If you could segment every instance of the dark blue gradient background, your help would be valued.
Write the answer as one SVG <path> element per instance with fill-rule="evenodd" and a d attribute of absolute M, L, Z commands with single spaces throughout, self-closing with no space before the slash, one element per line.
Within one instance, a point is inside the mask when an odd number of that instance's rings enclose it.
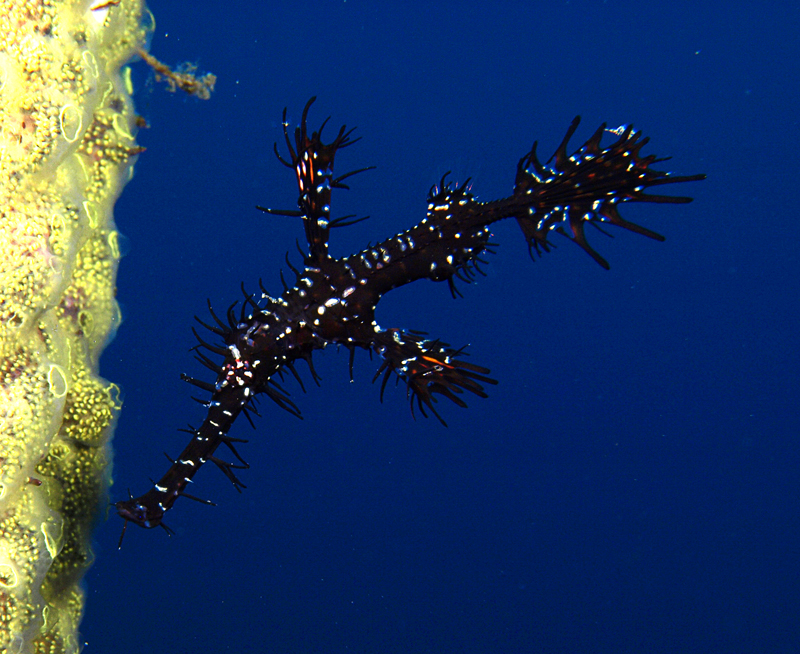
<path fill-rule="evenodd" d="M 179 372 L 209 377 L 191 358 L 193 315 L 205 313 L 206 297 L 222 309 L 262 279 L 277 293 L 284 254 L 303 233 L 295 220 L 266 217 L 255 204 L 292 208 L 296 199 L 294 178 L 272 155 L 285 105 L 294 125 L 308 97 L 319 95 L 310 122 L 355 125 L 364 139 L 336 160 L 340 171 L 377 164 L 334 198 L 334 213 L 371 214 L 369 222 L 333 233 L 332 252 L 341 256 L 407 227 L 424 217 L 426 191 L 448 169 L 461 181 L 470 175 L 482 201 L 510 194 L 517 160 L 537 138 L 545 158 L 556 147 L 574 115 L 584 116 L 575 147 L 601 123 L 633 123 L 653 139 L 645 151 L 674 157 L 666 166 L 680 174 L 708 173 L 707 181 L 669 190 L 697 198 L 688 206 L 624 206 L 623 216 L 668 236 L 664 244 L 616 230 L 612 241 L 590 230 L 591 241 L 613 266 L 607 273 L 569 242 L 533 264 L 515 224 L 498 224 L 489 273 L 454 302 L 444 284 L 420 283 L 392 292 L 379 306 L 379 323 L 428 331 L 458 346 L 469 343 L 472 362 L 490 367 L 501 384 L 466 410 L 440 403 L 450 428 L 410 416 L 403 388 L 389 388 L 383 405 L 370 381 L 378 363 L 358 355 L 354 383 L 348 381 L 346 352 L 327 351 L 316 358 L 323 386 L 287 384 L 306 417 L 300 422 L 265 400 L 255 433 L 242 419 L 232 434 L 252 440 L 241 448 L 252 467 L 241 475 L 248 488 L 240 497 L 217 470 L 202 470 L 193 491 L 218 503 L 215 509 L 182 500 L 167 517 L 176 537 L 130 528 L 122 552 L 115 549 L 122 523 L 114 515 L 96 529 L 96 562 L 87 577 L 86 653 L 153 654 L 194 652 L 339 653 L 795 653 L 800 651 L 800 455 L 798 409 L 798 112 L 800 105 L 797 3 L 691 2 L 330 2 L 152 2 L 157 24 L 151 51 L 172 66 L 188 59 L 218 75 L 217 91 L 207 103 L 152 87 L 143 63 L 134 64 L 137 108 L 151 125 L 138 138 L 147 149 L 116 208 L 117 225 L 130 241 L 117 284 L 125 320 L 101 361 L 103 374 L 123 387 L 125 404 L 116 430 L 113 499 L 143 492 L 187 441 L 176 429 L 203 418 Z"/>

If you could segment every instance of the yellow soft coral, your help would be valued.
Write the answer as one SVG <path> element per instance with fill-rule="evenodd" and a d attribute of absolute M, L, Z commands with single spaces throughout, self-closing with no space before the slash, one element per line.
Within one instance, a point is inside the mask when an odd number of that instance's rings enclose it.
<path fill-rule="evenodd" d="M 113 289 L 119 252 L 112 214 L 113 204 L 129 176 L 138 148 L 134 140 L 136 117 L 119 69 L 145 41 L 141 1 L 0 0 L 0 650 L 12 652 L 78 652 L 77 626 L 84 606 L 80 580 L 91 559 L 89 531 L 108 486 L 108 442 L 119 407 L 117 388 L 97 376 L 98 356 L 119 321 Z"/>

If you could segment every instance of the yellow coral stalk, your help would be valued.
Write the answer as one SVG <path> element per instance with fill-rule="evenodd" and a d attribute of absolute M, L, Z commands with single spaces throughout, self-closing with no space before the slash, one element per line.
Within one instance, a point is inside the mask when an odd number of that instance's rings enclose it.
<path fill-rule="evenodd" d="M 120 75 L 121 67 L 144 42 L 141 0 L 0 0 L 0 650 L 12 652 L 78 652 L 77 627 L 84 607 L 80 580 L 91 561 L 90 528 L 108 488 L 109 439 L 119 405 L 116 387 L 97 376 L 99 354 L 118 323 L 119 313 L 114 297 L 118 251 L 112 206 L 130 175 L 138 148 L 134 140 L 136 121 L 128 91 Z"/>

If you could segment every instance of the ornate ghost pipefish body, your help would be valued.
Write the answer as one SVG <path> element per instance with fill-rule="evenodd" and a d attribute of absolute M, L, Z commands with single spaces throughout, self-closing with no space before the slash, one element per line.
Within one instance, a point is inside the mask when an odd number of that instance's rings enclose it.
<path fill-rule="evenodd" d="M 354 142 L 345 126 L 329 144 L 322 141 L 321 130 L 309 133 L 306 120 L 313 98 L 306 106 L 291 142 L 284 112 L 283 121 L 289 160 L 276 153 L 280 161 L 295 172 L 299 190 L 298 210 L 281 211 L 258 207 L 271 214 L 301 218 L 307 243 L 302 270 L 289 265 L 295 274 L 295 284 L 273 298 L 262 286 L 260 294 L 245 293 L 239 312 L 232 304 L 223 320 L 211 309 L 211 321 L 199 322 L 221 341 L 212 344 L 198 334 L 197 359 L 216 375 L 213 384 L 184 375 L 186 380 L 210 394 L 208 399 L 198 400 L 207 410 L 202 426 L 188 429 L 192 439 L 162 477 L 144 495 L 115 503 L 121 518 L 145 528 L 164 527 L 163 517 L 179 497 L 197 498 L 186 493 L 187 486 L 204 463 L 212 461 L 240 491 L 244 486 L 234 470 L 249 467 L 234 445 L 242 440 L 227 435 L 238 415 L 255 412 L 251 401 L 261 393 L 298 417 L 301 412 L 275 379 L 287 371 L 300 381 L 294 363 L 306 360 L 316 381 L 312 360 L 312 352 L 333 344 L 349 349 L 351 366 L 357 348 L 373 352 L 383 359 L 375 378 L 382 376 L 381 397 L 392 374 L 405 381 L 412 408 L 431 412 L 444 423 L 434 404 L 440 395 L 463 407 L 464 390 L 485 398 L 484 385 L 497 383 L 487 376 L 490 370 L 463 361 L 463 349 L 454 349 L 442 341 L 397 328 L 383 329 L 375 322 L 375 308 L 380 299 L 394 288 L 422 279 L 448 282 L 453 297 L 460 294 L 455 280 L 469 282 L 480 268 L 482 254 L 491 250 L 489 226 L 510 217 L 517 221 L 532 254 L 550 251 L 549 235 L 554 231 L 574 241 L 605 269 L 609 264 L 587 243 L 585 225 L 613 225 L 661 241 L 661 235 L 621 218 L 618 205 L 632 202 L 687 203 L 691 198 L 645 194 L 647 187 L 701 180 L 705 175 L 676 176 L 650 168 L 659 159 L 639 153 L 648 140 L 630 126 L 607 131 L 604 124 L 571 156 L 566 148 L 580 121 L 576 117 L 548 165 L 539 162 L 535 146 L 518 162 L 513 195 L 490 202 L 478 202 L 470 191 L 469 180 L 456 186 L 443 179 L 429 192 L 427 216 L 414 227 L 351 256 L 337 259 L 327 254 L 330 229 L 355 223 L 351 216 L 331 218 L 331 190 L 348 188 L 343 181 L 363 169 L 334 177 L 334 160 L 338 151 Z M 218 458 L 214 452 L 224 444 L 238 461 L 236 465 Z M 618 138 L 608 146 L 600 147 L 605 132 L 613 132 Z M 209 355 L 222 356 L 222 362 L 213 361 Z"/>

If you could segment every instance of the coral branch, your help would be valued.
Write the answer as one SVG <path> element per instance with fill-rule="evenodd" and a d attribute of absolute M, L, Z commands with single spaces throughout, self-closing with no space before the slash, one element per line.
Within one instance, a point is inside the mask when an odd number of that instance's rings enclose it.
<path fill-rule="evenodd" d="M 112 0 L 93 3 L 63 1 L 0 2 L 0 324 L 0 652 L 79 652 L 78 625 L 83 609 L 82 577 L 92 559 L 90 531 L 107 494 L 110 435 L 119 409 L 118 388 L 97 375 L 98 356 L 120 316 L 114 297 L 116 269 L 120 254 L 111 209 L 129 176 L 130 168 L 140 149 L 134 141 L 137 121 L 119 67 L 134 55 L 133 47 L 145 41 L 141 0 Z"/>
<path fill-rule="evenodd" d="M 195 74 L 197 70 L 197 66 L 188 62 L 180 64 L 174 71 L 155 57 L 141 48 L 137 48 L 136 53 L 155 71 L 157 80 L 165 79 L 171 93 L 179 89 L 189 94 L 204 100 L 209 99 L 216 82 L 216 76 L 211 73 L 206 73 L 199 77 Z"/>

